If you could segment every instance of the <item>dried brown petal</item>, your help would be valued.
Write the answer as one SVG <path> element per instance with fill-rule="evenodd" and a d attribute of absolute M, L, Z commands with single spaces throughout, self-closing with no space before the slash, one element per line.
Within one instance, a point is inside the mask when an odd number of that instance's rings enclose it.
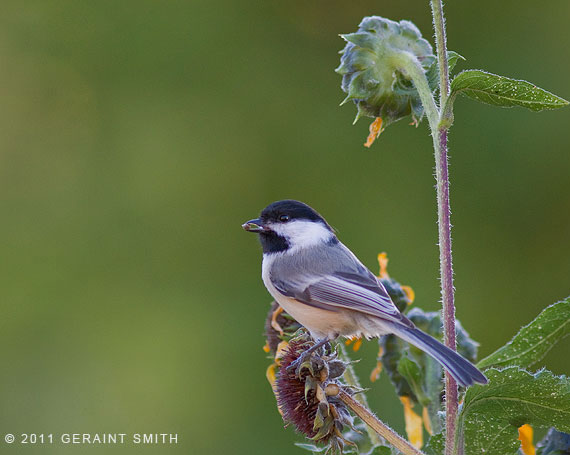
<path fill-rule="evenodd" d="M 301 326 L 289 315 L 281 309 L 277 302 L 273 301 L 270 309 L 267 315 L 265 323 L 265 332 L 267 351 L 275 355 L 278 346 L 281 341 L 286 340 L 288 341 Z"/>

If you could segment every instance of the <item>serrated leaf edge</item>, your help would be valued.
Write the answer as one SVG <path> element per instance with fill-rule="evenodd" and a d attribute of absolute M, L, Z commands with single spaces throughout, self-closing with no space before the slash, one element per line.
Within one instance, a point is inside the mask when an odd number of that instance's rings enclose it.
<path fill-rule="evenodd" d="M 511 345 L 523 330 L 529 327 L 549 309 L 557 305 L 565 303 L 570 303 L 570 298 L 566 298 L 547 307 L 535 318 L 517 332 L 509 342 L 485 358 L 478 362 L 477 366 L 480 368 L 501 368 L 499 367 L 507 368 L 511 366 L 527 366 L 529 367 L 535 364 L 547 355 L 549 351 L 553 348 L 556 343 L 554 344 L 539 357 L 536 358 L 534 362 L 526 365 L 508 364 L 505 365 L 505 362 L 509 362 L 526 354 L 539 346 L 553 335 L 566 326 L 566 324 L 570 324 L 570 319 L 569 319 L 555 330 L 545 337 L 538 343 L 537 343 L 528 349 L 499 363 L 493 363 L 486 365 L 484 364 L 485 360 L 501 350 L 506 348 Z M 561 341 L 570 335 L 570 333 L 557 340 Z"/>
<path fill-rule="evenodd" d="M 466 92 L 471 91 L 477 94 L 485 94 L 489 96 L 493 96 L 504 99 L 509 101 L 518 103 L 519 107 L 526 107 L 532 110 L 534 110 L 527 106 L 549 106 L 542 109 L 553 109 L 563 107 L 570 104 L 570 102 L 563 98 L 528 81 L 521 79 L 516 79 L 505 76 L 502 76 L 479 69 L 468 69 L 457 74 L 451 83 L 451 87 L 452 95 L 461 94 L 469 96 Z M 503 95 L 496 95 L 491 94 L 487 91 L 467 87 L 461 88 L 454 87 L 454 82 L 461 76 L 466 74 L 464 73 L 476 73 L 480 76 L 491 76 L 500 78 L 515 83 L 523 83 L 528 84 L 541 91 L 551 96 L 555 99 L 555 102 L 536 102 L 523 100 Z M 463 76 L 464 80 L 468 80 L 468 76 Z M 499 106 L 502 107 L 516 107 L 514 106 Z"/>

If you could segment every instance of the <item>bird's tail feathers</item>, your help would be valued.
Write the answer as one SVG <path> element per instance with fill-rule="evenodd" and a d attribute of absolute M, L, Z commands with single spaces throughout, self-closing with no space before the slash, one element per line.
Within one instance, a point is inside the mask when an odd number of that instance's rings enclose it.
<path fill-rule="evenodd" d="M 471 363 L 456 352 L 452 350 L 434 338 L 415 327 L 411 328 L 398 324 L 394 329 L 394 333 L 401 338 L 425 352 L 431 356 L 441 364 L 454 378 L 460 385 L 467 387 L 475 383 L 486 384 L 489 380 Z"/>

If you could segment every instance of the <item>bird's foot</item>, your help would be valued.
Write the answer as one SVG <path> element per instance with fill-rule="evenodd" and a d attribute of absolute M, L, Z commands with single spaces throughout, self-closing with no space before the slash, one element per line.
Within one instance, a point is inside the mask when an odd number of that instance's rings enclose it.
<path fill-rule="evenodd" d="M 314 375 L 314 370 L 312 365 L 311 358 L 314 350 L 308 349 L 303 352 L 300 356 L 287 367 L 287 372 L 295 372 L 295 376 L 300 378 L 301 373 L 304 368 L 308 369 Z"/>
<path fill-rule="evenodd" d="M 326 345 L 330 343 L 328 339 L 324 339 L 320 340 L 312 346 L 300 354 L 300 356 L 287 367 L 287 372 L 295 371 L 296 377 L 300 377 L 300 375 L 303 369 L 306 368 L 314 375 L 314 369 L 313 362 L 311 358 L 313 353 L 318 351 L 322 349 L 326 351 Z M 319 359 L 321 363 L 323 361 Z"/>

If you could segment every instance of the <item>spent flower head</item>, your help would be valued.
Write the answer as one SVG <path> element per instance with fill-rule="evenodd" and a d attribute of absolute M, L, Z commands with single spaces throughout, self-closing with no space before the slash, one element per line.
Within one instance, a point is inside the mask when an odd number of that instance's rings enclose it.
<path fill-rule="evenodd" d="M 342 453 L 345 444 L 354 445 L 342 434 L 347 430 L 355 430 L 353 419 L 344 403 L 339 400 L 337 396 L 341 389 L 348 392 L 349 388 L 343 384 L 339 379 L 345 371 L 346 363 L 338 359 L 336 352 L 326 352 L 322 354 L 315 352 L 297 368 L 293 364 L 314 342 L 306 333 L 292 340 L 281 358 L 279 371 L 275 389 L 278 405 L 285 421 L 294 425 L 297 431 L 303 434 L 314 442 L 326 445 L 326 450 L 335 453 Z"/>

